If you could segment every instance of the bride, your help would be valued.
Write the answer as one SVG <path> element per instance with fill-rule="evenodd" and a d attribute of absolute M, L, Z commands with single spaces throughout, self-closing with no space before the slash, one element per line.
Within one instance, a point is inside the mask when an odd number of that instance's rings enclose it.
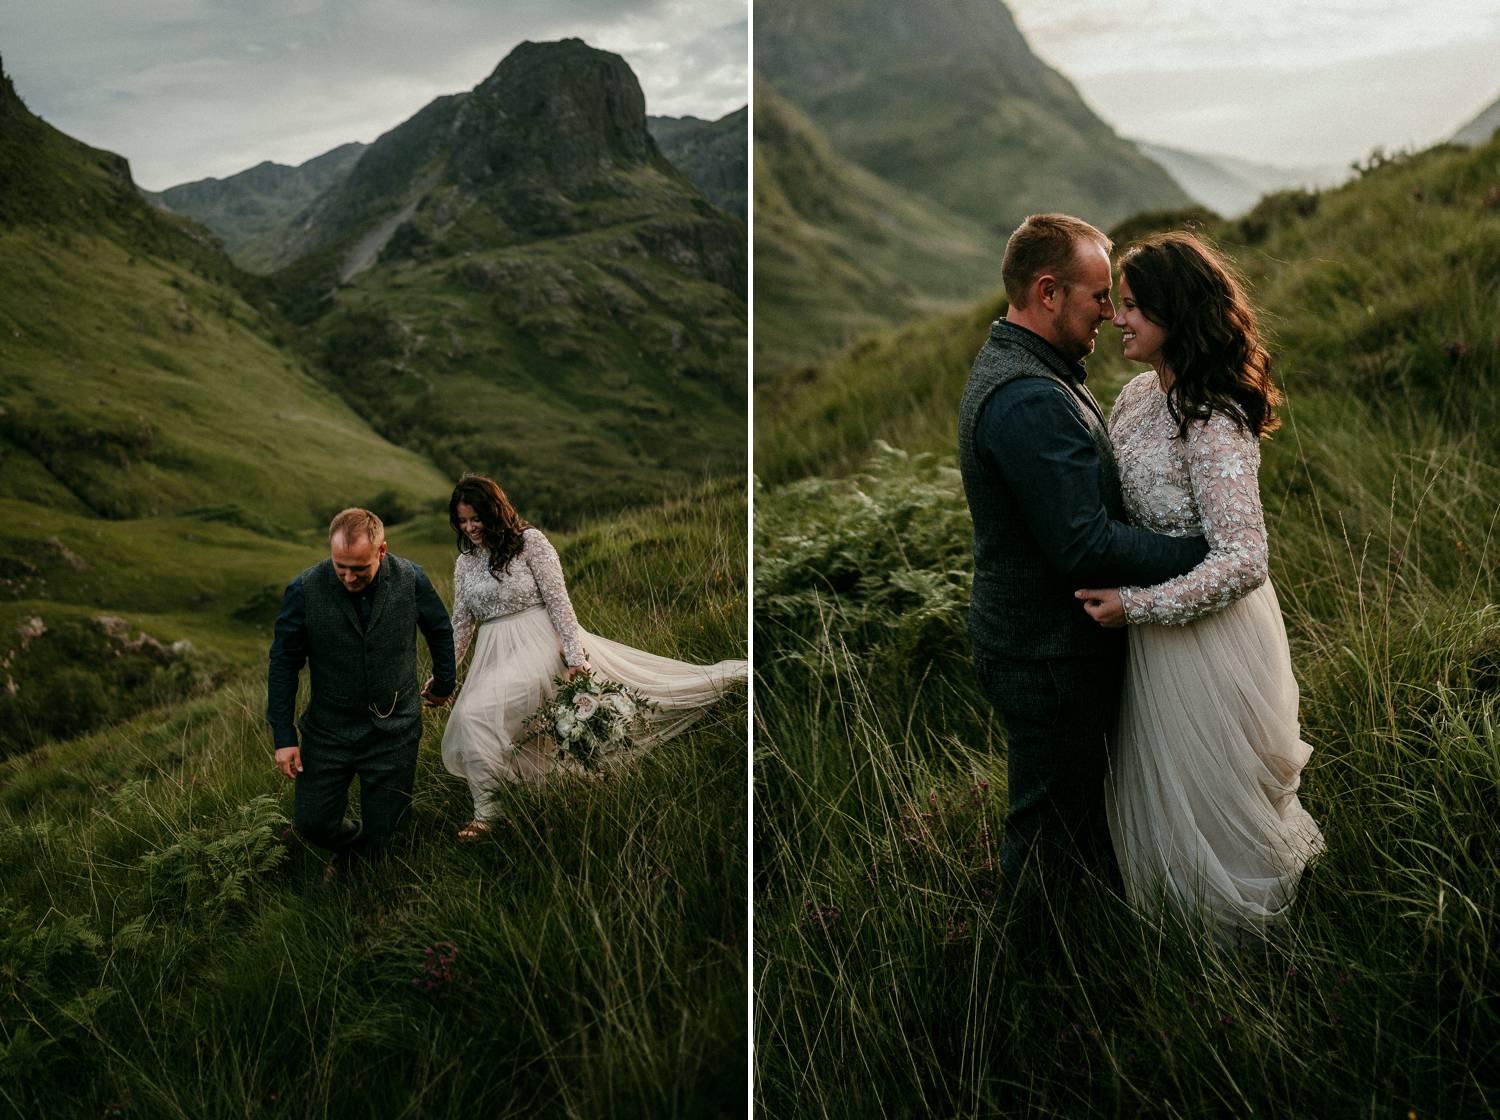
<path fill-rule="evenodd" d="M 544 776 L 553 766 L 554 747 L 544 740 L 518 744 L 523 722 L 555 691 L 554 677 L 593 673 L 639 691 L 658 705 L 645 716 L 653 726 L 635 741 L 643 745 L 675 735 L 701 715 L 729 683 L 747 677 L 747 661 L 727 660 L 702 667 L 641 651 L 582 630 L 568 595 L 557 551 L 541 532 L 520 518 L 501 488 L 488 477 L 465 474 L 452 493 L 449 509 L 459 548 L 453 580 L 455 662 L 461 664 L 472 643 L 473 659 L 445 729 L 441 747 L 445 768 L 468 781 L 474 804 L 474 818 L 457 833 L 461 840 L 477 840 L 489 831 L 496 811 L 492 792 L 501 781 L 522 781 Z"/>
<path fill-rule="evenodd" d="M 1192 234 L 1172 233 L 1146 238 L 1122 255 L 1117 326 L 1122 330 L 1124 357 L 1153 366 L 1123 388 L 1108 421 L 1131 522 L 1169 535 L 1204 535 L 1211 551 L 1198 567 L 1161 585 L 1077 592 L 1090 616 L 1105 626 L 1129 625 L 1129 649 L 1120 720 L 1105 802 L 1111 836 L 1131 905 L 1150 913 L 1164 904 L 1227 929 L 1258 929 L 1287 912 L 1303 869 L 1324 847 L 1321 831 L 1297 799 L 1301 772 L 1312 751 L 1298 732 L 1298 695 L 1278 600 L 1268 579 L 1266 531 L 1258 489 L 1259 439 L 1276 428 L 1278 396 L 1248 298 L 1220 256 Z"/>

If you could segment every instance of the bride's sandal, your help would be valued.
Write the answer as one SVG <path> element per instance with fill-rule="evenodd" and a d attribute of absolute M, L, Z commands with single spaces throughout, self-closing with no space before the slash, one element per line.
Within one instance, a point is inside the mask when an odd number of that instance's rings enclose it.
<path fill-rule="evenodd" d="M 458 830 L 457 839 L 462 842 L 474 842 L 482 839 L 489 835 L 492 830 L 489 823 L 475 818 Z"/>

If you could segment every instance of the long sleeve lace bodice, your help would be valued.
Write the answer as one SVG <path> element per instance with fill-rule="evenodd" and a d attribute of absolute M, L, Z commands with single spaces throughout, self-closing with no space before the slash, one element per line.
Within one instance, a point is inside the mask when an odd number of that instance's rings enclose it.
<path fill-rule="evenodd" d="M 523 549 L 497 580 L 489 572 L 487 550 L 460 553 L 455 564 L 453 624 L 456 662 L 461 663 L 470 646 L 476 626 L 486 621 L 543 605 L 563 646 L 564 660 L 569 667 L 587 663 L 579 624 L 568 595 L 558 552 L 541 531 L 530 527 L 523 532 Z"/>
<path fill-rule="evenodd" d="M 1267 577 L 1267 539 L 1258 488 L 1259 439 L 1218 411 L 1206 421 L 1190 423 L 1185 441 L 1179 437 L 1156 373 L 1150 370 L 1127 384 L 1112 410 L 1109 427 L 1116 454 L 1127 511 L 1133 524 L 1172 536 L 1203 535 L 1210 549 L 1204 561 L 1183 575 L 1155 586 L 1119 588 L 1128 624 L 1180 625 L 1224 608 L 1264 583 Z"/>

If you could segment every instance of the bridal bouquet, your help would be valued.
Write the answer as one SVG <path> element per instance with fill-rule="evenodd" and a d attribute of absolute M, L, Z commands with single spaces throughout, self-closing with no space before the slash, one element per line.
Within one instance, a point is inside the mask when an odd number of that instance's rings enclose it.
<path fill-rule="evenodd" d="M 555 739 L 559 759 L 571 758 L 586 769 L 595 769 L 604 754 L 631 749 L 636 745 L 631 734 L 641 717 L 656 706 L 655 702 L 619 683 L 600 679 L 586 673 L 576 676 L 570 683 L 556 676 L 557 692 L 524 721 L 525 732 L 518 741 L 524 743 L 543 737 Z"/>

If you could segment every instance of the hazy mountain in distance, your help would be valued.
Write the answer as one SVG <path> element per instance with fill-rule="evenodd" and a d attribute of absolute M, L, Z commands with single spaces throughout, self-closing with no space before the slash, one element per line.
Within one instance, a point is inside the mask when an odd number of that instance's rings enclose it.
<path fill-rule="evenodd" d="M 648 129 L 665 157 L 690 179 L 724 210 L 746 220 L 747 210 L 748 107 L 743 107 L 712 122 L 693 117 L 647 117 Z"/>
<path fill-rule="evenodd" d="M 218 234 L 231 258 L 246 270 L 263 274 L 289 262 L 286 252 L 292 222 L 315 198 L 344 179 L 368 145 L 350 142 L 294 167 L 267 161 L 224 179 L 208 178 L 174 186 L 160 192 L 141 192 L 156 206 L 197 219 Z"/>
<path fill-rule="evenodd" d="M 1453 137 L 1454 142 L 1471 146 L 1475 146 L 1488 142 L 1500 127 L 1500 99 L 1497 99 L 1456 132 Z"/>
<path fill-rule="evenodd" d="M 1001 0 L 914 0 L 896 5 L 880 0 L 756 0 L 755 55 L 758 71 L 788 100 L 801 109 L 826 133 L 836 151 L 893 183 L 936 199 L 950 210 L 1005 233 L 1027 214 L 1044 209 L 1069 211 L 1105 227 L 1137 211 L 1184 205 L 1189 199 L 1168 174 L 1116 134 L 1084 102 L 1070 82 L 1034 55 Z"/>
<path fill-rule="evenodd" d="M 754 190 L 755 219 L 756 375 L 758 384 L 774 383 L 787 369 L 828 353 L 865 334 L 971 298 L 997 285 L 1005 239 L 976 223 L 950 213 L 930 199 L 892 185 L 838 155 L 811 121 L 758 78 L 755 85 Z"/>
<path fill-rule="evenodd" d="M 1348 167 L 1291 168 L 1245 160 L 1223 155 L 1190 151 L 1136 139 L 1135 144 L 1141 152 L 1164 168 L 1192 199 L 1227 217 L 1237 217 L 1251 209 L 1266 194 L 1294 188 L 1322 189 L 1338 185 L 1352 174 Z"/>
<path fill-rule="evenodd" d="M 345 178 L 301 213 L 293 225 L 300 258 L 271 277 L 279 307 L 309 329 L 347 399 L 392 439 L 424 452 L 446 470 L 503 474 L 519 505 L 545 520 L 650 500 L 708 474 L 744 469 L 746 270 L 745 230 L 664 157 L 648 132 L 641 89 L 625 60 L 576 40 L 520 44 L 472 91 L 439 98 L 368 146 Z"/>

